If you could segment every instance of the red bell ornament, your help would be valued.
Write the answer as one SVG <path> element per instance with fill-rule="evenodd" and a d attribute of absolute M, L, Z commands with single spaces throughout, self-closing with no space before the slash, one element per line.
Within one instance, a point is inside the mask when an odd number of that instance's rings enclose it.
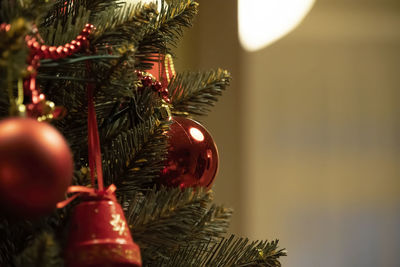
<path fill-rule="evenodd" d="M 68 145 L 64 138 L 54 127 L 49 124 L 29 118 L 11 118 L 0 121 L 0 202 L 1 210 L 18 217 L 25 218 L 31 218 L 36 217 L 50 213 L 56 206 L 57 202 L 63 199 L 66 191 L 72 180 L 73 168 L 72 154 Z"/>
<path fill-rule="evenodd" d="M 162 171 L 160 178 L 160 183 L 169 186 L 179 187 L 183 188 L 200 186 L 210 188 L 217 173 L 218 167 L 218 153 L 216 145 L 208 131 L 204 127 L 194 120 L 182 117 L 172 117 L 173 122 L 168 133 L 169 141 L 169 147 L 166 165 Z"/>
<path fill-rule="evenodd" d="M 93 98 L 94 88 L 93 84 L 89 83 L 87 85 L 88 109 L 88 157 L 92 187 L 74 186 L 69 187 L 68 193 L 78 193 L 57 206 L 62 208 L 74 199 L 79 197 L 82 201 L 75 207 L 71 217 L 70 224 L 69 238 L 66 253 L 66 266 L 73 267 L 141 267 L 141 259 L 139 246 L 133 242 L 122 208 L 116 199 L 114 193 L 116 189 L 115 185 L 111 185 L 106 189 L 104 188 L 100 142 Z M 90 74 L 91 65 L 88 63 L 87 68 Z"/>
<path fill-rule="evenodd" d="M 71 219 L 69 236 L 66 259 L 67 266 L 72 267 L 141 267 L 141 259 L 139 246 L 133 242 L 123 211 L 119 203 L 115 199 L 114 195 L 110 196 L 103 196 L 83 197 L 83 201 L 75 207 Z"/>

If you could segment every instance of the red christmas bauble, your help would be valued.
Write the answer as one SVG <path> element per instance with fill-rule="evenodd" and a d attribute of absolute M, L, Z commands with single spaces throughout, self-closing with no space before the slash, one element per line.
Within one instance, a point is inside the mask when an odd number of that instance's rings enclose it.
<path fill-rule="evenodd" d="M 25 218 L 32 218 L 50 213 L 55 207 L 57 202 L 64 199 L 65 193 L 72 180 L 73 166 L 72 155 L 70 149 L 62 135 L 52 126 L 46 123 L 37 121 L 30 118 L 9 118 L 0 122 L 0 206 L 2 210 L 15 216 Z"/>
<path fill-rule="evenodd" d="M 173 122 L 168 133 L 169 139 L 169 147 L 167 161 L 166 165 L 162 171 L 160 178 L 160 183 L 169 186 L 179 187 L 183 188 L 200 186 L 210 188 L 216 175 L 218 167 L 218 153 L 216 145 L 208 131 L 201 125 L 197 122 L 191 119 L 180 117 L 173 117 Z"/>

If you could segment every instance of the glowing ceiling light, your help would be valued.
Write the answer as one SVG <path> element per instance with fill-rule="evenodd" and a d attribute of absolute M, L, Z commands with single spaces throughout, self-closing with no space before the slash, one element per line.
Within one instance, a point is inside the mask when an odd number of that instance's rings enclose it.
<path fill-rule="evenodd" d="M 274 42 L 288 33 L 298 26 L 311 9 L 315 1 L 316 0 L 238 0 L 238 8 L 239 38 L 242 45 L 247 51 L 256 51 Z"/>

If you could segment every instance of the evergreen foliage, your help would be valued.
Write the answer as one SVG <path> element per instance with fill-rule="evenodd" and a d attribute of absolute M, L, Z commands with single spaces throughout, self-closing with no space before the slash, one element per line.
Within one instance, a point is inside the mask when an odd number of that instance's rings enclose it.
<path fill-rule="evenodd" d="M 134 70 L 147 70 L 153 66 L 155 53 L 170 53 L 183 33 L 183 29 L 190 26 L 198 9 L 198 3 L 193 0 L 172 0 L 167 3 L 163 1 L 159 13 L 155 4 L 130 4 L 117 0 L 0 0 L 0 22 L 11 23 L 10 33 L 0 32 L 0 119 L 9 116 L 9 97 L 7 89 L 11 85 L 16 91 L 16 81 L 26 75 L 26 60 L 28 53 L 24 40 L 26 34 L 35 35 L 37 31 L 47 45 L 61 45 L 74 39 L 88 22 L 95 25 L 97 30 L 90 36 L 90 48 L 65 59 L 56 60 L 48 59 L 41 60 L 41 66 L 37 76 L 40 87 L 50 100 L 69 109 L 66 117 L 52 123 L 66 136 L 74 155 L 75 164 L 74 185 L 88 185 L 87 138 L 87 115 L 86 82 L 95 84 L 95 103 L 101 142 L 105 183 L 117 185 L 117 197 L 122 204 L 135 242 L 140 245 L 144 266 L 281 266 L 278 260 L 286 251 L 278 249 L 278 241 L 268 242 L 264 241 L 250 242 L 246 239 L 232 237 L 224 239 L 233 210 L 212 204 L 212 192 L 200 188 L 190 189 L 165 188 L 158 185 L 157 180 L 167 154 L 168 142 L 165 133 L 171 123 L 159 113 L 161 101 L 150 88 L 142 88 Z M 48 217 L 35 221 L 12 221 L 6 218 L 0 218 L 0 266 L 63 266 L 63 248 L 67 234 L 66 229 L 68 215 L 73 208 L 71 204 L 66 208 L 58 210 Z M 230 74 L 224 70 L 218 69 L 201 73 L 195 72 L 179 73 L 169 84 L 172 114 L 181 116 L 206 115 L 230 82 Z M 91 65 L 90 73 L 85 63 L 89 61 Z"/>

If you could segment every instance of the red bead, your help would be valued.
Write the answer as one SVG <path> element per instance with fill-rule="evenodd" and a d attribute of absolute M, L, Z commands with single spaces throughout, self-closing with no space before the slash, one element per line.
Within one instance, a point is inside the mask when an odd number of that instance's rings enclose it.
<path fill-rule="evenodd" d="M 152 85 L 153 80 L 151 76 L 146 76 L 142 78 L 142 83 L 144 87 L 148 87 Z"/>
<path fill-rule="evenodd" d="M 50 55 L 48 50 L 48 46 L 44 45 L 42 45 L 40 49 L 42 54 L 42 57 L 45 58 L 49 58 Z"/>
<path fill-rule="evenodd" d="M 75 53 L 76 49 L 75 45 L 71 44 L 70 47 L 70 52 L 71 54 Z"/>
<path fill-rule="evenodd" d="M 40 64 L 38 60 L 32 60 L 31 63 L 32 65 L 31 66 L 36 70 L 39 66 Z"/>
<path fill-rule="evenodd" d="M 159 92 L 162 98 L 163 97 L 164 98 L 169 97 L 169 93 L 167 88 L 165 88 Z"/>
<path fill-rule="evenodd" d="M 152 86 L 153 91 L 157 92 L 161 90 L 162 89 L 162 85 L 161 82 L 157 81 L 153 83 Z"/>
<path fill-rule="evenodd" d="M 64 44 L 64 48 L 63 51 L 65 55 L 70 56 L 71 54 L 71 50 L 70 48 L 71 46 L 68 42 L 65 46 Z"/>
<path fill-rule="evenodd" d="M 3 31 L 9 31 L 7 30 L 6 30 L 8 26 L 9 28 L 10 26 L 10 24 L 5 23 L 1 23 L 3 24 L 0 24 L 0 30 Z"/>
<path fill-rule="evenodd" d="M 57 54 L 60 56 L 62 56 L 63 50 L 63 46 L 58 46 L 56 50 Z"/>
<path fill-rule="evenodd" d="M 0 122 L 0 205 L 1 209 L 9 213 L 18 217 L 31 218 L 48 214 L 56 208 L 56 203 L 64 199 L 66 190 L 70 184 L 72 179 L 73 167 L 72 154 L 63 136 L 51 125 L 28 118 L 10 118 Z"/>
<path fill-rule="evenodd" d="M 54 59 L 58 59 L 58 55 L 56 49 L 57 51 L 57 47 L 53 46 L 52 46 L 50 47 L 49 48 L 49 53 L 51 58 Z"/>
<path fill-rule="evenodd" d="M 34 55 L 32 59 L 31 60 L 31 66 L 35 69 L 37 69 L 39 67 L 40 63 L 40 56 L 38 55 Z"/>
<path fill-rule="evenodd" d="M 36 50 L 40 50 L 40 46 L 41 47 L 39 43 L 36 41 L 35 40 L 32 44 L 32 49 Z"/>
<path fill-rule="evenodd" d="M 32 91 L 32 98 L 31 96 L 32 100 L 32 103 L 36 105 L 37 104 L 41 101 L 40 100 L 38 96 L 36 95 L 38 94 L 33 94 L 38 92 L 36 91 Z"/>
<path fill-rule="evenodd" d="M 167 163 L 162 172 L 160 178 L 160 183 L 169 186 L 179 187 L 183 188 L 200 186 L 210 188 L 216 175 L 218 167 L 218 155 L 217 148 L 211 136 L 205 128 L 195 121 L 187 118 L 179 117 L 173 117 L 173 122 L 168 133 L 170 146 L 168 152 Z"/>
<path fill-rule="evenodd" d="M 32 65 L 30 65 L 27 67 L 27 71 L 30 73 L 33 73 L 35 69 Z"/>
<path fill-rule="evenodd" d="M 34 40 L 30 39 L 28 39 L 27 42 L 28 47 L 31 48 L 33 44 Z"/>
<path fill-rule="evenodd" d="M 137 74 L 138 79 L 142 79 L 143 75 L 141 71 L 139 71 L 135 70 L 136 76 Z"/>
<path fill-rule="evenodd" d="M 89 39 L 88 41 L 87 37 L 83 37 L 81 41 L 82 42 L 82 46 L 84 47 L 88 47 L 89 45 Z"/>
<path fill-rule="evenodd" d="M 86 28 L 84 29 L 83 29 L 80 35 L 81 36 L 88 36 L 90 32 L 88 31 L 91 31 L 87 28 Z"/>

